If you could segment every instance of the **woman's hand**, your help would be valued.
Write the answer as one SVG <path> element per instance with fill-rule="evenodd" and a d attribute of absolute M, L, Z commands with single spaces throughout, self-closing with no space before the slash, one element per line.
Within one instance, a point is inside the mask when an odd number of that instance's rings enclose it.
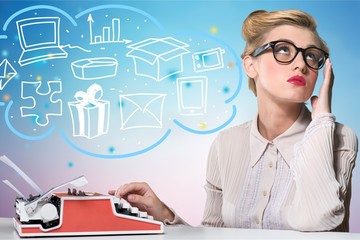
<path fill-rule="evenodd" d="M 162 221 L 166 219 L 173 222 L 174 215 L 170 209 L 159 199 L 147 183 L 134 182 L 120 186 L 117 190 L 110 190 L 108 193 L 117 197 L 123 198 L 129 202 L 133 207 L 137 207 L 141 211 L 146 211 L 148 214 L 153 216 L 155 220 Z"/>
<path fill-rule="evenodd" d="M 320 96 L 314 96 L 311 98 L 312 112 L 312 119 L 314 119 L 318 114 L 325 113 L 331 113 L 331 107 L 332 89 L 334 81 L 334 76 L 330 59 L 326 59 L 326 64 L 324 70 L 324 80 L 320 88 L 319 95 Z"/>

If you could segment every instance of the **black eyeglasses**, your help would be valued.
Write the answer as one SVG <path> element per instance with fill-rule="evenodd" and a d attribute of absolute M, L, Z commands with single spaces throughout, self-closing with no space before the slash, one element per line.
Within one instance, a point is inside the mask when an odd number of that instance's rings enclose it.
<path fill-rule="evenodd" d="M 300 51 L 302 53 L 303 59 L 307 66 L 311 68 L 316 70 L 321 69 L 324 65 L 326 60 L 329 56 L 329 54 L 323 50 L 319 48 L 315 47 L 309 47 L 305 49 L 296 47 L 293 43 L 286 41 L 283 40 L 279 41 L 273 41 L 261 46 L 254 51 L 251 56 L 255 57 L 259 55 L 269 48 L 271 47 L 273 51 L 273 55 L 276 60 L 281 63 L 288 64 L 292 62 Z"/>

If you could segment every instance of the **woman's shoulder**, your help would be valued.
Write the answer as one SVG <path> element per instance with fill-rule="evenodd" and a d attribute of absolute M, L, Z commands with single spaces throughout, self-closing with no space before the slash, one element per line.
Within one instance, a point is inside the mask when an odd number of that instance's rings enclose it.
<path fill-rule="evenodd" d="M 219 138 L 238 138 L 242 136 L 247 136 L 249 135 L 252 123 L 252 121 L 248 121 L 238 125 L 236 125 L 223 130 L 219 132 L 218 137 Z"/>
<path fill-rule="evenodd" d="M 252 121 L 250 121 L 242 124 L 229 127 L 219 132 L 218 133 L 212 145 L 212 149 L 215 150 L 217 156 L 220 161 L 224 164 L 228 161 L 233 161 L 230 159 L 239 159 L 239 156 L 241 156 L 241 153 L 248 151 L 250 143 L 250 133 L 251 129 Z"/>

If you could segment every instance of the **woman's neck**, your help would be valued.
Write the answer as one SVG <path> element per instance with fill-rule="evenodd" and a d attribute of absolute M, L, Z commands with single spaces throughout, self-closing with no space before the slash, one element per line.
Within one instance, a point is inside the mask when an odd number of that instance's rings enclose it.
<path fill-rule="evenodd" d="M 259 132 L 265 139 L 271 141 L 283 133 L 289 128 L 290 128 L 297 119 L 301 111 L 303 103 L 284 104 L 280 104 L 269 102 L 265 104 L 258 101 L 258 106 L 259 114 L 257 123 Z"/>

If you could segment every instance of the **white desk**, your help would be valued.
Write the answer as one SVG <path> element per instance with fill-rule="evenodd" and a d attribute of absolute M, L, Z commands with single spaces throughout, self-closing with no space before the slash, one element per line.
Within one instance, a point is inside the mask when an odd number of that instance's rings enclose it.
<path fill-rule="evenodd" d="M 82 240 L 86 240 L 90 239 L 94 240 L 101 239 L 135 240 L 139 240 L 143 239 L 148 240 L 186 239 L 194 239 L 198 240 L 203 239 L 278 239 L 284 239 L 288 240 L 297 239 L 297 240 L 304 239 L 328 240 L 337 239 L 345 240 L 360 239 L 360 233 L 343 233 L 331 232 L 309 233 L 290 231 L 244 229 L 226 228 L 211 228 L 197 227 L 175 226 L 165 227 L 165 234 L 141 235 L 127 235 L 105 236 L 92 236 L 70 237 L 53 237 L 45 238 L 47 237 L 35 238 L 22 238 L 31 240 L 38 239 L 45 240 L 49 239 L 53 240 L 57 239 L 74 240 L 72 239 Z M 9 240 L 16 239 L 21 239 L 18 235 L 13 226 L 13 222 L 11 218 L 0 218 L 0 239 L 5 239 Z"/>

